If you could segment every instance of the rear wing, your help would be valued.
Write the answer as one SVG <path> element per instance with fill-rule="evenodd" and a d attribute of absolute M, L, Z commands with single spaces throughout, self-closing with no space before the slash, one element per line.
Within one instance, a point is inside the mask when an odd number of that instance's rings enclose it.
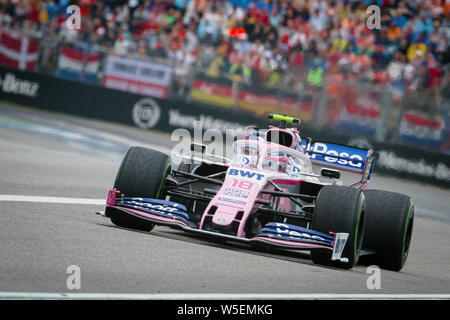
<path fill-rule="evenodd" d="M 359 182 L 364 183 L 370 180 L 373 169 L 375 163 L 375 159 L 373 155 L 373 150 L 325 142 L 317 141 L 311 144 L 307 139 L 302 139 L 304 149 L 306 154 L 310 159 L 313 164 L 342 170 L 362 174 L 362 178 Z"/>

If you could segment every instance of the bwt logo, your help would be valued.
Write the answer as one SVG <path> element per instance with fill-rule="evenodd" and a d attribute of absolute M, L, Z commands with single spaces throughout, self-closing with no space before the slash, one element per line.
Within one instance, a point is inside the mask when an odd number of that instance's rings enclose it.
<path fill-rule="evenodd" d="M 239 176 L 252 179 L 252 178 L 256 177 L 256 180 L 260 181 L 264 176 L 265 175 L 254 172 L 236 169 L 230 169 L 229 171 L 229 175 Z"/>
<path fill-rule="evenodd" d="M 71 5 L 67 7 L 66 12 L 69 16 L 66 21 L 66 27 L 70 30 L 80 30 L 81 28 L 81 18 L 80 7 L 76 5 Z"/>
<path fill-rule="evenodd" d="M 366 13 L 367 17 L 366 24 L 367 28 L 371 30 L 376 29 L 381 29 L 381 20 L 380 7 L 376 5 L 371 5 L 367 7 Z"/>

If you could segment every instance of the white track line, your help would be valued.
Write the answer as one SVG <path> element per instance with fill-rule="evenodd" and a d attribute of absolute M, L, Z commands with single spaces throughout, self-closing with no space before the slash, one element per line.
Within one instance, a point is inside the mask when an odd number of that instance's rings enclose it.
<path fill-rule="evenodd" d="M 450 300 L 450 294 L 220 294 L 216 293 L 208 294 L 129 294 L 107 293 L 54 293 L 0 292 L 0 299 L 93 299 L 98 299 L 102 300 L 111 299 L 153 300 L 320 300 L 333 300 L 337 299 L 342 300 L 415 300 L 431 299 L 436 300 Z"/>
<path fill-rule="evenodd" d="M 68 204 L 75 204 L 98 205 L 105 205 L 107 200 L 103 199 L 77 198 L 54 197 L 34 196 L 10 195 L 0 195 L 0 202 L 24 202 L 45 203 Z"/>

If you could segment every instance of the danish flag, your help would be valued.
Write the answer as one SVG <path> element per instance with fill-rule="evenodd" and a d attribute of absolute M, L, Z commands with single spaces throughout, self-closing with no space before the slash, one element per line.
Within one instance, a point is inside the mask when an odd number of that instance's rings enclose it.
<path fill-rule="evenodd" d="M 39 41 L 13 32 L 10 33 L 4 32 L 0 32 L 0 65 L 2 65 L 22 70 L 33 71 L 38 58 Z"/>

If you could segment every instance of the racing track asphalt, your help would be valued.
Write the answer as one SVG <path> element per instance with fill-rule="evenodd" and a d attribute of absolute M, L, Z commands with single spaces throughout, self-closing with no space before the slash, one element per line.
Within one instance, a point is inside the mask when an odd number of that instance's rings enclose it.
<path fill-rule="evenodd" d="M 33 203 L 22 201 L 0 201 L 0 292 L 68 292 L 66 285 L 68 265 L 78 265 L 81 270 L 81 289 L 75 292 L 135 293 L 350 293 L 450 294 L 450 256 L 448 245 L 450 238 L 450 190 L 375 174 L 371 187 L 403 192 L 414 197 L 416 208 L 416 218 L 410 255 L 403 272 L 381 271 L 381 290 L 369 290 L 366 285 L 368 276 L 365 265 L 346 271 L 313 265 L 307 252 L 255 252 L 243 247 L 214 243 L 164 227 L 157 227 L 150 233 L 131 231 L 116 227 L 107 219 L 93 213 L 103 206 L 82 204 Z M 169 135 L 135 128 L 55 114 L 0 104 L 0 195 L 11 195 L 101 199 L 112 184 L 121 159 L 128 147 L 135 144 L 152 146 L 169 151 Z"/>

